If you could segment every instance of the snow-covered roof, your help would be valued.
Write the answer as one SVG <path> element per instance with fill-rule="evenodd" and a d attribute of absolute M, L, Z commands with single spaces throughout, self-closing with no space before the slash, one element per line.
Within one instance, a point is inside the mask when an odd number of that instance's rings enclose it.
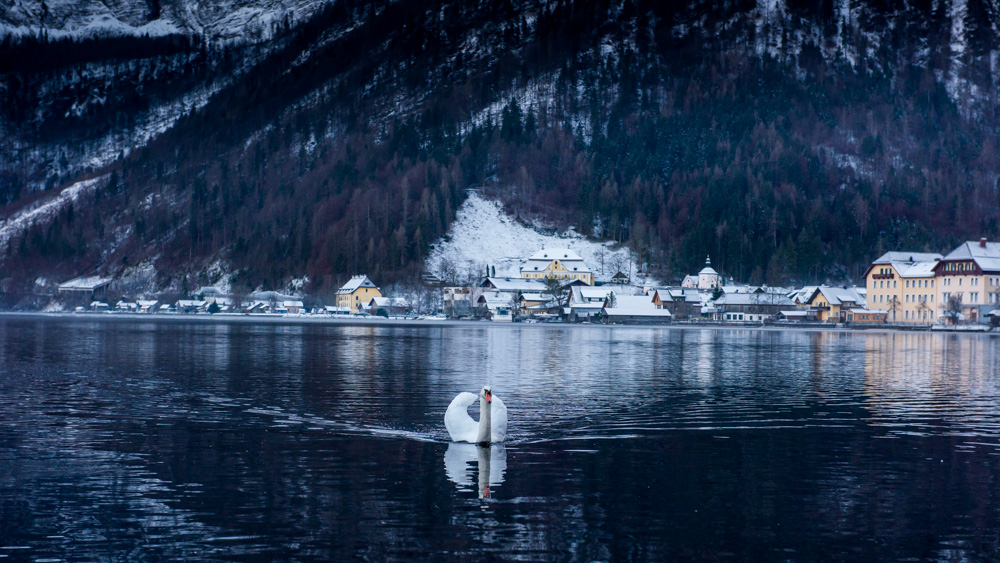
<path fill-rule="evenodd" d="M 483 281 L 482 287 L 487 287 L 491 286 L 499 291 L 506 292 L 543 292 L 546 288 L 545 284 L 539 281 L 520 278 L 510 278 L 490 277 Z"/>
<path fill-rule="evenodd" d="M 877 309 L 855 308 L 849 308 L 848 311 L 855 314 L 887 314 L 886 310 Z"/>
<path fill-rule="evenodd" d="M 873 262 L 873 264 L 890 264 L 896 262 L 905 263 L 928 262 L 933 262 L 942 259 L 942 255 L 937 253 L 928 253 L 897 251 L 891 251 L 885 253 Z"/>
<path fill-rule="evenodd" d="M 582 257 L 571 249 L 565 248 L 555 248 L 545 249 L 543 248 L 530 256 L 529 260 L 545 261 L 549 262 L 553 260 L 570 261 L 581 261 Z"/>
<path fill-rule="evenodd" d="M 553 260 L 527 260 L 520 268 L 520 272 L 544 272 L 550 265 Z M 568 271 L 578 273 L 592 273 L 591 271 L 582 260 L 576 261 L 561 260 L 563 267 Z"/>
<path fill-rule="evenodd" d="M 551 295 L 547 295 L 539 292 L 522 292 L 521 296 L 523 300 L 528 301 L 542 302 L 546 302 L 551 299 Z"/>
<path fill-rule="evenodd" d="M 409 305 L 408 301 L 404 298 L 400 297 L 374 297 L 369 301 L 368 305 L 378 307 L 408 307 Z"/>
<path fill-rule="evenodd" d="M 615 302 L 614 307 L 609 306 L 604 309 L 606 314 L 610 316 L 632 316 L 655 317 L 672 317 L 671 313 L 666 309 L 659 309 L 654 305 L 650 296 L 643 295 L 639 296 L 633 296 L 625 295 L 619 296 L 615 293 Z"/>
<path fill-rule="evenodd" d="M 305 304 L 299 300 L 286 300 L 281 304 L 285 307 L 295 307 L 302 308 Z"/>
<path fill-rule="evenodd" d="M 207 302 L 200 300 L 177 300 L 177 307 L 200 307 L 204 306 Z"/>
<path fill-rule="evenodd" d="M 952 261 L 955 260 L 974 260 L 981 270 L 989 272 L 1000 272 L 1000 242 L 967 241 L 959 246 L 946 256 L 945 255 L 944 260 Z"/>
<path fill-rule="evenodd" d="M 725 294 L 715 301 L 716 305 L 744 306 L 755 305 L 794 306 L 794 302 L 786 296 L 775 294 L 753 293 L 733 293 Z"/>
<path fill-rule="evenodd" d="M 804 287 L 789 294 L 789 298 L 799 304 L 808 302 L 812 297 L 818 288 L 818 286 L 804 286 Z"/>
<path fill-rule="evenodd" d="M 93 291 L 111 283 L 113 279 L 96 276 L 88 276 L 75 278 L 66 282 L 59 284 L 58 289 L 63 291 L 67 290 L 74 291 Z"/>
<path fill-rule="evenodd" d="M 596 311 L 600 310 L 604 308 L 604 302 L 576 302 L 575 303 L 571 303 L 569 308 L 572 310 L 592 310 Z"/>
<path fill-rule="evenodd" d="M 662 302 L 672 302 L 673 298 L 671 294 L 671 290 L 668 288 L 653 288 L 646 292 L 650 297 L 655 299 L 657 294 Z"/>
<path fill-rule="evenodd" d="M 825 286 L 819 286 L 809 300 L 812 301 L 815 297 L 815 293 L 821 293 L 830 305 L 841 305 L 846 302 L 853 303 L 862 303 L 866 300 L 853 288 L 831 287 Z"/>
<path fill-rule="evenodd" d="M 493 292 L 495 293 L 485 293 L 479 297 L 479 303 L 485 305 L 490 309 L 494 309 L 497 307 L 506 307 L 511 305 L 511 299 L 509 295 Z"/>
<path fill-rule="evenodd" d="M 361 287 L 377 289 L 377 287 L 365 274 L 354 276 L 337 291 L 337 294 L 352 294 Z"/>
<path fill-rule="evenodd" d="M 329 305 L 324 307 L 325 311 L 329 313 L 349 313 L 352 309 L 349 307 L 331 306 Z"/>
<path fill-rule="evenodd" d="M 151 307 L 157 304 L 159 302 L 156 300 L 138 300 L 137 302 L 140 307 Z"/>
<path fill-rule="evenodd" d="M 706 257 L 705 266 L 699 273 L 699 276 L 705 275 L 714 276 L 719 276 L 718 272 L 711 267 L 710 257 Z"/>
<path fill-rule="evenodd" d="M 585 300 L 602 300 L 607 298 L 607 297 L 613 290 L 612 288 L 602 287 L 586 287 L 580 286 L 572 288 L 573 296 Z"/>
<path fill-rule="evenodd" d="M 786 317 L 805 317 L 808 315 L 808 311 L 804 310 L 781 310 L 779 313 Z"/>
<path fill-rule="evenodd" d="M 924 262 L 909 263 L 893 262 L 893 266 L 902 278 L 916 278 L 933 277 L 935 274 L 934 270 L 939 261 L 922 261 Z"/>
<path fill-rule="evenodd" d="M 673 288 L 669 290 L 671 299 L 674 301 L 682 301 L 690 303 L 698 303 L 702 302 L 702 294 L 696 288 Z"/>

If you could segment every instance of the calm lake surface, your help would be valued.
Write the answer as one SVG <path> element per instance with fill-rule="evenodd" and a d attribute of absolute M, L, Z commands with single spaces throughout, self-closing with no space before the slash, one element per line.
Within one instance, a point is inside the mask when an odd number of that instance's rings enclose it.
<path fill-rule="evenodd" d="M 515 560 L 992 561 L 1000 560 L 1000 339 L 994 336 L 887 332 L 845 332 L 497 325 L 483 324 L 368 326 L 89 320 L 0 317 L 0 560 L 440 560 L 507 559 Z M 488 450 L 450 444 L 441 419 L 451 399 L 461 391 L 476 392 L 486 382 L 508 406 L 510 421 L 507 444 Z"/>

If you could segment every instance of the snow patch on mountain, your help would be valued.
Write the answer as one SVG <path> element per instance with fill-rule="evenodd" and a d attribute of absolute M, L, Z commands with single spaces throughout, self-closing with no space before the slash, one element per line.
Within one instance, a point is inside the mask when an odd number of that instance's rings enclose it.
<path fill-rule="evenodd" d="M 108 176 L 103 176 L 77 182 L 64 189 L 56 196 L 38 205 L 28 207 L 20 210 L 14 215 L 0 221 L 0 250 L 6 249 L 13 238 L 20 235 L 25 229 L 43 220 L 49 220 L 68 204 L 78 201 L 81 196 L 92 189 Z"/>
<path fill-rule="evenodd" d="M 286 24 L 293 26 L 306 20 L 329 0 L 219 0 L 211 2 L 190 1 L 164 2 L 154 11 L 146 0 L 14 0 L 8 5 L 0 5 L 0 37 L 39 36 L 43 33 L 51 39 L 106 37 L 112 36 L 157 37 L 175 34 L 198 35 L 211 40 L 227 43 L 242 43 L 270 39 L 275 29 Z"/>
<path fill-rule="evenodd" d="M 447 282 L 474 278 L 488 266 L 494 269 L 498 277 L 520 277 L 520 265 L 533 253 L 543 248 L 569 248 L 578 253 L 599 280 L 612 277 L 620 265 L 625 272 L 631 270 L 634 279 L 638 268 L 634 263 L 630 264 L 629 250 L 615 247 L 612 243 L 589 240 L 571 228 L 561 233 L 548 234 L 519 223 L 505 213 L 500 202 L 485 198 L 476 191 L 470 191 L 468 198 L 459 209 L 447 235 L 433 245 L 425 264 L 426 271 Z"/>

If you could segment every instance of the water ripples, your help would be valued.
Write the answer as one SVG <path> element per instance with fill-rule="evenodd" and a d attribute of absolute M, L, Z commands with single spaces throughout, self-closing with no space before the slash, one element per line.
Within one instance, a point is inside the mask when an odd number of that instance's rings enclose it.
<path fill-rule="evenodd" d="M 406 506 L 409 482 L 386 481 L 384 474 L 417 462 L 440 473 L 444 412 L 455 394 L 489 384 L 508 406 L 510 420 L 504 492 L 529 487 L 517 475 L 576 483 L 607 462 L 608 450 L 639 443 L 691 449 L 697 455 L 722 457 L 746 444 L 776 439 L 793 451 L 814 447 L 807 440 L 836 438 L 843 449 L 860 442 L 873 451 L 853 452 L 890 477 L 931 469 L 896 469 L 877 454 L 900 440 L 934 439 L 927 458 L 942 464 L 942 447 L 963 455 L 1000 455 L 1000 349 L 997 337 L 969 335 L 574 327 L 355 327 L 17 322 L 0 320 L 0 492 L 16 501 L 1 505 L 0 534 L 20 540 L 0 547 L 0 555 L 16 556 L 27 543 L 35 560 L 106 547 L 110 540 L 96 530 L 115 529 L 123 558 L 227 558 L 286 552 L 266 537 L 273 531 L 235 516 L 289 504 L 274 526 L 294 536 L 307 517 L 319 522 L 328 517 L 309 505 L 348 506 L 375 527 L 381 520 L 406 528 L 393 514 Z M 823 510 L 849 512 L 872 484 L 862 468 L 814 454 L 829 465 L 814 486 L 839 491 L 841 505 L 823 505 Z M 580 509 L 586 495 L 577 489 L 557 498 L 524 489 L 521 496 L 497 500 L 501 504 Z M 498 527 L 498 534 L 523 534 L 535 516 L 522 514 Z M 428 489 L 446 477 L 418 474 L 412 478 Z M 534 535 L 521 554 L 540 548 Z M 481 519 L 480 510 L 454 518 Z"/>

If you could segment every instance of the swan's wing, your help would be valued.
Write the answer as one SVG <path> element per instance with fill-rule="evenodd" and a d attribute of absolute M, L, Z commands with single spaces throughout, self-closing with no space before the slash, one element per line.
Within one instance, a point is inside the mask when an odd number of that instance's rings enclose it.
<path fill-rule="evenodd" d="M 501 399 L 494 394 L 492 398 L 491 417 L 491 442 L 504 442 L 507 432 L 507 408 Z"/>
<path fill-rule="evenodd" d="M 476 394 L 464 392 L 454 398 L 447 410 L 444 417 L 445 425 L 453 442 L 475 442 L 478 434 L 478 423 L 469 416 L 467 409 L 471 405 L 478 399 Z M 504 426 L 506 426 L 506 418 L 504 418 Z"/>
<path fill-rule="evenodd" d="M 491 486 L 497 486 L 503 483 L 506 469 L 506 450 L 504 444 L 494 444 L 490 446 L 491 463 L 490 468 L 489 481 Z"/>
<path fill-rule="evenodd" d="M 474 472 L 469 464 L 478 461 L 477 454 L 477 446 L 473 444 L 450 443 L 444 456 L 444 461 L 446 474 L 450 480 L 460 486 L 472 486 L 474 483 Z"/>

